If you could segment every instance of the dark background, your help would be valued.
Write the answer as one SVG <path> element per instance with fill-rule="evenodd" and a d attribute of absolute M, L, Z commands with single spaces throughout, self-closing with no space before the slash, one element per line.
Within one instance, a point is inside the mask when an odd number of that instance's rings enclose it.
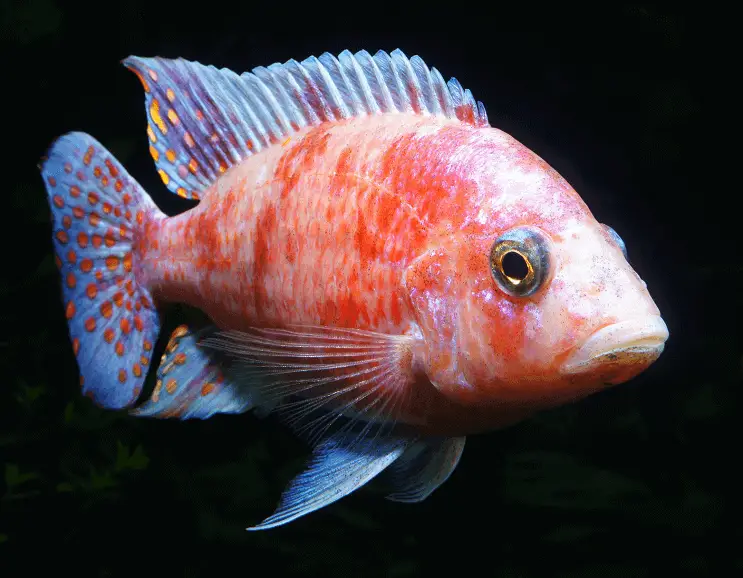
<path fill-rule="evenodd" d="M 743 278 L 733 198 L 740 193 L 734 165 L 721 160 L 726 147 L 714 132 L 722 127 L 735 144 L 736 133 L 712 120 L 724 107 L 718 95 L 732 91 L 740 67 L 725 64 L 726 52 L 715 46 L 725 14 L 713 15 L 695 5 L 669 9 L 642 5 L 566 8 L 558 3 L 503 9 L 496 4 L 411 5 L 370 3 L 293 5 L 155 3 L 142 0 L 98 4 L 2 0 L 3 167 L 0 311 L 0 576 L 48 575 L 49 568 L 84 576 L 220 576 L 224 575 L 421 576 L 436 573 L 517 577 L 729 576 L 743 571 L 741 552 L 738 399 L 743 367 L 739 308 Z M 244 529 L 270 514 L 286 482 L 301 466 L 306 450 L 279 425 L 247 416 L 220 416 L 204 422 L 150 421 L 98 410 L 81 397 L 52 258 L 47 201 L 36 163 L 54 138 L 70 130 L 88 131 L 110 149 L 169 214 L 191 206 L 165 190 L 147 152 L 142 87 L 118 61 L 128 55 L 181 57 L 242 71 L 279 61 L 346 49 L 391 50 L 398 47 L 457 79 L 486 105 L 491 123 L 532 148 L 573 184 L 599 220 L 613 226 L 625 240 L 632 263 L 646 281 L 671 331 L 665 354 L 649 371 L 631 382 L 574 405 L 551 411 L 504 431 L 469 438 L 459 469 L 432 497 L 418 506 L 387 502 L 372 486 L 283 528 L 251 534 Z M 166 330 L 189 313 L 174 307 L 166 313 Z M 721 111 L 724 118 L 738 117 L 737 107 Z M 720 175 L 729 181 L 721 187 L 712 181 Z"/>

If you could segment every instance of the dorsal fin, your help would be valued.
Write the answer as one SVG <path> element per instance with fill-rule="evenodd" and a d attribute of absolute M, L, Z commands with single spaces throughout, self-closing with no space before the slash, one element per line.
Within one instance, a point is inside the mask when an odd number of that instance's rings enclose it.
<path fill-rule="evenodd" d="M 389 54 L 381 50 L 372 57 L 367 51 L 342 52 L 337 58 L 330 53 L 308 58 L 300 63 L 295 60 L 275 64 L 238 75 L 230 70 L 179 59 L 129 57 L 122 62 L 138 75 L 145 89 L 150 150 L 162 179 L 170 190 L 184 197 L 197 198 L 218 176 L 240 160 L 286 138 L 303 127 L 358 116 L 395 112 L 408 112 L 454 118 L 475 126 L 489 126 L 484 107 L 453 78 L 447 83 L 435 68 L 429 68 L 418 55 L 408 59 L 402 51 L 396 50 Z"/>

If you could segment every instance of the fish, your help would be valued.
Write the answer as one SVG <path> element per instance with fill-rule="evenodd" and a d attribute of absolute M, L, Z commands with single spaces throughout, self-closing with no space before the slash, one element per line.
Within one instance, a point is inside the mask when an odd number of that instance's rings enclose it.
<path fill-rule="evenodd" d="M 490 125 L 484 105 L 454 78 L 446 82 L 437 69 L 398 50 L 345 52 L 257 67 L 243 74 L 179 58 L 128 56 L 122 64 L 136 74 L 144 89 L 149 151 L 168 191 L 199 203 L 178 215 L 166 217 L 143 188 L 102 144 L 83 131 L 66 133 L 53 141 L 40 165 L 52 215 L 55 260 L 60 271 L 63 303 L 83 394 L 99 407 L 145 418 L 207 419 L 217 414 L 275 415 L 312 450 L 305 470 L 288 483 L 273 513 L 247 530 L 273 529 L 331 504 L 376 478 L 392 501 L 414 504 L 427 498 L 448 479 L 460 461 L 467 436 L 503 429 L 546 409 L 573 402 L 637 376 L 659 359 L 670 333 L 646 285 L 628 261 L 626 245 L 613 228 L 598 222 L 572 185 L 542 159 L 510 135 Z M 160 337 L 162 308 L 172 302 L 202 310 L 208 321 L 181 325 L 163 338 L 164 350 L 158 364 L 152 355 Z M 154 389 L 144 392 L 145 377 L 154 371 Z"/>

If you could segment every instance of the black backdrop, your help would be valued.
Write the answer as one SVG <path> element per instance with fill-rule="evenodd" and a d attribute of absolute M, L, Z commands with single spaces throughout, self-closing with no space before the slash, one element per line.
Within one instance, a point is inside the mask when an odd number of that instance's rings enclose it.
<path fill-rule="evenodd" d="M 741 261 L 732 199 L 738 189 L 734 165 L 723 160 L 737 108 L 725 109 L 718 95 L 733 89 L 736 68 L 725 64 L 726 52 L 715 46 L 725 14 L 712 18 L 698 8 L 661 9 L 647 5 L 565 8 L 559 5 L 499 8 L 497 3 L 435 6 L 361 4 L 241 5 L 157 3 L 141 0 L 97 4 L 2 0 L 3 182 L 0 365 L 0 464 L 6 475 L 0 490 L 0 575 L 36 576 L 49 567 L 85 576 L 159 575 L 163 576 L 284 575 L 418 576 L 433 572 L 512 577 L 555 576 L 728 576 L 741 571 L 736 433 L 742 354 L 739 324 Z M 531 147 L 574 185 L 599 220 L 613 226 L 625 240 L 633 265 L 649 286 L 672 333 L 661 360 L 636 380 L 574 405 L 551 411 L 507 430 L 470 438 L 458 471 L 427 502 L 413 506 L 389 503 L 369 488 L 281 529 L 258 534 L 243 530 L 270 513 L 285 483 L 301 466 L 304 450 L 282 427 L 247 416 L 222 416 L 203 422 L 135 420 L 95 409 L 80 395 L 51 253 L 48 207 L 36 164 L 54 137 L 71 130 L 88 131 L 114 152 L 162 208 L 172 214 L 192 206 L 164 190 L 147 152 L 142 87 L 118 62 L 128 55 L 182 57 L 241 70 L 327 51 L 398 48 L 457 78 L 485 103 L 491 123 Z M 175 306 L 166 317 L 171 325 L 191 314 Z"/>

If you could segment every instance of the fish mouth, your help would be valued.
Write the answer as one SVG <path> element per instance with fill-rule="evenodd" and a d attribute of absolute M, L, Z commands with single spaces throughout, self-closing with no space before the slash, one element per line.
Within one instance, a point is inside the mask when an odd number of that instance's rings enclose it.
<path fill-rule="evenodd" d="M 609 385 L 625 381 L 640 373 L 659 358 L 664 349 L 665 343 L 669 336 L 668 328 L 660 316 L 649 316 L 642 318 L 628 320 L 606 326 L 591 334 L 584 342 L 571 352 L 561 366 L 561 374 L 571 376 L 595 372 L 600 380 Z"/>

